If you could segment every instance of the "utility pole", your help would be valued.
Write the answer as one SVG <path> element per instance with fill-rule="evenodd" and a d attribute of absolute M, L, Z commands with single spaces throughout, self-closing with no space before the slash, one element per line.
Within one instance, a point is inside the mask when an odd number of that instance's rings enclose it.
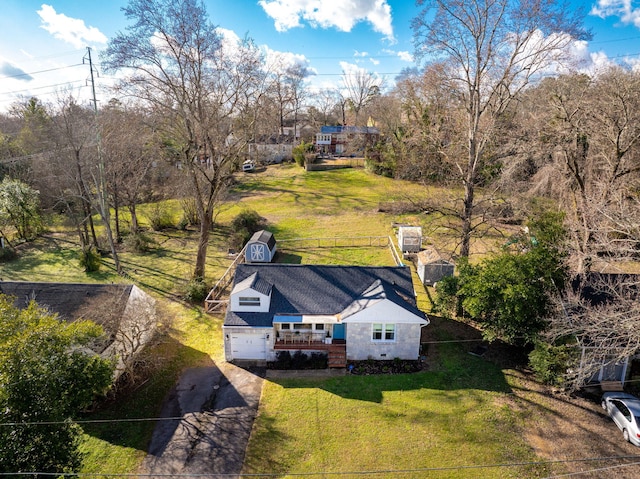
<path fill-rule="evenodd" d="M 94 71 L 91 54 L 91 48 L 87 46 L 87 53 L 83 59 L 83 64 L 86 60 L 90 69 L 90 80 L 92 91 L 92 100 L 94 107 L 95 122 L 97 146 L 98 160 L 98 179 L 94 178 L 97 188 L 97 208 L 104 224 L 116 271 L 120 275 L 123 273 L 115 245 L 111 226 L 110 207 L 108 202 L 104 158 L 102 153 L 100 129 L 98 122 L 98 111 L 95 84 Z"/>

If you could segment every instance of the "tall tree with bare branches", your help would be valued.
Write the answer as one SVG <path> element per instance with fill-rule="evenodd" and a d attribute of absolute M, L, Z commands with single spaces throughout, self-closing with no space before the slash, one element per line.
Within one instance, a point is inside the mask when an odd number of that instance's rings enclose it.
<path fill-rule="evenodd" d="M 251 111 L 241 103 L 252 99 L 246 94 L 257 88 L 256 78 L 262 65 L 262 59 L 257 48 L 247 39 L 231 48 L 225 48 L 221 34 L 211 22 L 203 2 L 198 0 L 130 0 L 123 12 L 132 24 L 112 38 L 103 58 L 103 66 L 109 71 L 121 70 L 127 73 L 127 78 L 120 85 L 121 89 L 167 118 L 161 128 L 188 175 L 200 222 L 199 238 L 193 278 L 200 281 L 204 280 L 208 242 L 213 222 L 214 211 L 237 164 L 248 138 L 236 128 L 239 112 Z"/>
<path fill-rule="evenodd" d="M 589 38 L 589 34 L 581 26 L 583 11 L 570 9 L 568 4 L 552 0 L 417 0 L 423 9 L 412 23 L 417 57 L 429 61 L 446 61 L 450 68 L 451 80 L 460 92 L 467 113 L 467 154 L 457 162 L 464 190 L 462 234 L 460 252 L 462 256 L 469 256 L 474 213 L 475 191 L 479 171 L 490 153 L 487 148 L 495 134 L 496 123 L 507 110 L 518 93 L 547 69 L 567 59 L 568 48 L 573 40 Z"/>

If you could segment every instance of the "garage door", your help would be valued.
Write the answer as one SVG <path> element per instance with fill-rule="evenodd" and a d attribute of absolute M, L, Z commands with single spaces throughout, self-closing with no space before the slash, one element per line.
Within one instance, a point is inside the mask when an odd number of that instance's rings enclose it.
<path fill-rule="evenodd" d="M 245 359 L 266 360 L 266 342 L 265 333 L 259 332 L 249 332 L 245 333 L 236 333 L 231 335 L 230 340 L 233 359 Z"/>

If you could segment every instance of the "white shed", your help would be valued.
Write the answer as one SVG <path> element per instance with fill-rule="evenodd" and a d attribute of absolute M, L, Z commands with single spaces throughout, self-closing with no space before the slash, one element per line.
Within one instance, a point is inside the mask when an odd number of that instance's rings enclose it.
<path fill-rule="evenodd" d="M 413 253 L 421 251 L 422 239 L 422 228 L 413 226 L 400 226 L 398 230 L 398 243 L 399 247 L 402 252 L 409 252 Z"/>
<path fill-rule="evenodd" d="M 245 261 L 248 263 L 268 263 L 272 261 L 276 251 L 276 241 L 274 236 L 271 232 L 264 230 L 260 230 L 253 235 L 247 244 L 245 254 Z"/>
<path fill-rule="evenodd" d="M 417 272 L 421 280 L 424 285 L 431 286 L 442 279 L 447 276 L 453 276 L 455 265 L 451 262 L 443 258 L 437 250 L 431 246 L 417 253 L 417 262 L 416 266 Z"/>

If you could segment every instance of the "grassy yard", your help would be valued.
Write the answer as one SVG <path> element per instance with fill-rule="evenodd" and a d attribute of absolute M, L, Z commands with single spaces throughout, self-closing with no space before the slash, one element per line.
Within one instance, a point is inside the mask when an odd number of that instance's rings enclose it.
<path fill-rule="evenodd" d="M 493 363 L 468 354 L 460 342 L 438 345 L 437 356 L 427 355 L 427 371 L 406 375 L 348 376 L 302 379 L 270 379 L 265 384 L 259 414 L 249 446 L 243 472 L 247 474 L 274 473 L 287 477 L 325 473 L 347 478 L 365 477 L 388 478 L 519 478 L 540 477 L 548 472 L 545 466 L 529 464 L 539 460 L 521 434 L 529 418 L 527 408 L 513 407 L 512 379 Z M 433 333 L 442 340 L 451 339 L 445 331 Z"/>
<path fill-rule="evenodd" d="M 518 432 L 524 418 L 505 406 L 511 387 L 500 369 L 488 362 L 470 356 L 454 345 L 441 350 L 437 368 L 413 375 L 359 377 L 349 376 L 318 380 L 275 380 L 266 382 L 259 417 L 247 454 L 246 473 L 295 473 L 444 468 L 428 477 L 534 477 L 541 471 L 527 468 L 490 468 L 473 471 L 446 468 L 466 465 L 497 464 L 536 460 Z M 307 173 L 295 166 L 281 165 L 253 174 L 241 174 L 229 200 L 221 207 L 209 247 L 206 279 L 212 284 L 230 266 L 227 239 L 229 222 L 243 209 L 253 209 L 266 218 L 277 239 L 282 241 L 279 259 L 297 263 L 393 265 L 388 248 L 307 248 L 283 240 L 312 237 L 393 236 L 393 223 L 409 223 L 423 226 L 426 231 L 438 232 L 437 217 L 420 213 L 392 214 L 379 212 L 379 205 L 425 194 L 420 186 L 377 177 L 358 169 Z M 133 281 L 158 299 L 163 320 L 161 337 L 142 359 L 149 378 L 86 417 L 90 419 L 156 418 L 163 399 L 183 368 L 222 361 L 221 317 L 204 314 L 201 307 L 193 307 L 180 300 L 193 268 L 197 235 L 195 231 L 148 232 L 153 241 L 152 251 L 142 254 L 123 251 L 120 258 L 128 278 L 117 277 L 109 257 L 100 272 L 88 275 L 79 268 L 74 234 L 58 227 L 34 243 L 20 247 L 20 259 L 0 265 L 0 277 L 5 280 L 84 282 Z M 87 454 L 83 473 L 134 473 L 143 456 L 154 426 L 153 422 L 124 422 L 85 425 L 84 450 Z M 399 475 L 395 473 L 370 477 L 425 477 L 424 471 Z M 430 238 L 447 244 L 451 239 L 444 236 Z M 419 292 L 419 304 L 426 304 L 424 292 Z M 144 227 L 146 207 L 140 208 Z M 176 202 L 167 206 L 177 212 Z"/>

